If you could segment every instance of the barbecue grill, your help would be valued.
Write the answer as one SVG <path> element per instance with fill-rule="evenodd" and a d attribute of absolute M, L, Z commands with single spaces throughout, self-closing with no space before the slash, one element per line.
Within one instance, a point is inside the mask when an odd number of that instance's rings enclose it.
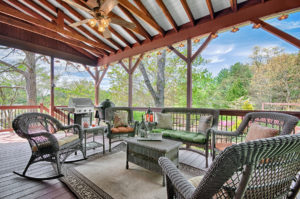
<path fill-rule="evenodd" d="M 94 105 L 91 99 L 89 98 L 70 98 L 69 101 L 68 107 L 63 107 L 59 108 L 65 111 L 68 111 L 68 122 L 70 125 L 70 115 L 73 114 L 74 114 L 74 123 L 83 126 L 83 123 L 88 123 L 89 127 L 91 125 L 92 121 L 92 115 L 94 111 Z"/>

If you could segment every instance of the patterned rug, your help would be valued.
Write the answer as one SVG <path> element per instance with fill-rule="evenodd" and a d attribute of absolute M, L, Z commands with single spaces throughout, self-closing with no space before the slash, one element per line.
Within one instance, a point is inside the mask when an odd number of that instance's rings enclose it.
<path fill-rule="evenodd" d="M 142 168 L 134 164 L 129 163 L 129 169 L 125 170 L 126 152 L 125 154 L 126 146 L 124 143 L 122 143 L 115 147 L 111 153 L 106 153 L 105 155 L 99 154 L 92 156 L 86 161 L 78 162 L 72 165 L 65 164 L 63 168 L 64 177 L 60 180 L 65 183 L 77 197 L 86 199 L 97 198 L 109 199 L 114 198 L 118 199 L 127 198 L 167 198 L 166 192 L 166 188 L 162 186 L 162 176 Z M 182 164 L 179 167 L 187 179 L 198 175 L 203 175 L 204 171 Z"/>

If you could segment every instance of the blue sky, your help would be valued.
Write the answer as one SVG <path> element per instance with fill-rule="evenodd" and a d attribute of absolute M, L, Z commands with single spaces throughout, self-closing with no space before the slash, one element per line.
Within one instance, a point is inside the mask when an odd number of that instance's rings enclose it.
<path fill-rule="evenodd" d="M 235 33 L 232 33 L 229 31 L 219 34 L 218 38 L 212 40 L 202 54 L 203 58 L 210 60 L 210 63 L 206 64 L 205 66 L 215 77 L 222 68 L 228 68 L 236 62 L 249 63 L 250 61 L 249 57 L 252 53 L 253 46 L 258 46 L 268 48 L 272 47 L 277 46 L 284 48 L 286 53 L 294 53 L 299 51 L 298 48 L 279 38 L 273 35 L 262 29 L 252 29 L 252 25 L 247 25 L 249 26 L 241 27 L 239 31 Z M 268 23 L 286 32 L 299 39 L 300 37 L 300 11 L 289 15 L 288 19 L 280 21 L 276 18 L 270 19 L 266 21 Z"/>

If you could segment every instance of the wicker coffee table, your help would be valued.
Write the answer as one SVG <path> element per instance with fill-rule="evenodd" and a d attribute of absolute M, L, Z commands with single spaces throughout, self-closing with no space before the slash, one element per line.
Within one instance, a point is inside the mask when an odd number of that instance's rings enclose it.
<path fill-rule="evenodd" d="M 162 174 L 163 173 L 161 168 L 158 164 L 158 159 L 163 156 L 169 158 L 177 166 L 179 162 L 178 154 L 179 156 L 179 148 L 182 143 L 175 141 L 163 139 L 162 141 L 138 141 L 137 138 L 129 138 L 125 140 L 127 143 L 127 148 L 126 169 L 130 168 L 129 167 L 128 162 L 130 162 L 140 166 L 146 169 Z M 163 174 L 163 176 L 163 186 L 165 186 L 165 178 Z"/>

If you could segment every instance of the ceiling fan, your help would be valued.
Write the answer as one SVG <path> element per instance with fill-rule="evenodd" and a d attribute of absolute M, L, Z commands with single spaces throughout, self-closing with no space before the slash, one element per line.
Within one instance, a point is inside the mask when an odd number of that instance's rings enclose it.
<path fill-rule="evenodd" d="M 135 24 L 118 18 L 108 16 L 109 12 L 118 4 L 118 0 L 87 0 L 86 5 L 91 9 L 89 9 L 78 4 L 71 0 L 62 0 L 65 2 L 92 15 L 93 17 L 94 18 L 84 20 L 70 24 L 71 27 L 75 27 L 88 23 L 91 27 L 95 27 L 97 26 L 99 32 L 102 32 L 104 37 L 107 38 L 111 38 L 112 35 L 108 28 L 108 27 L 111 23 L 119 25 L 130 29 L 134 29 L 136 26 Z"/>

